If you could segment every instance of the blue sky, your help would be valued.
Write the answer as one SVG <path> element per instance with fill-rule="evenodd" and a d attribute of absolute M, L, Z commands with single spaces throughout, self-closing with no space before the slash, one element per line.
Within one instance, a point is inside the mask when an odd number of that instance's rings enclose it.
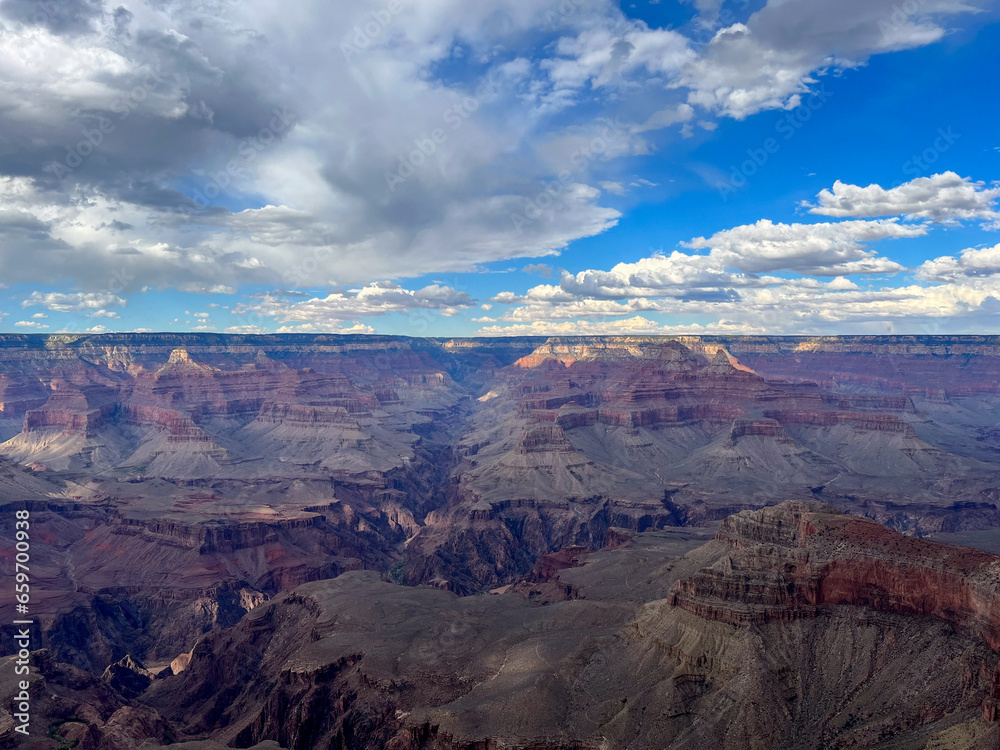
<path fill-rule="evenodd" d="M 188 4 L 7 1 L 0 8 L 0 121 L 0 330 L 28 333 L 152 330 L 240 332 L 370 332 L 413 335 L 680 333 L 1000 333 L 1000 148 L 995 51 L 1000 45 L 997 3 L 984 0 L 893 0 L 613 3 L 602 0 L 505 0 L 475 5 L 454 0 L 346 0 L 341 6 L 305 1 L 290 8 L 249 0 Z"/>

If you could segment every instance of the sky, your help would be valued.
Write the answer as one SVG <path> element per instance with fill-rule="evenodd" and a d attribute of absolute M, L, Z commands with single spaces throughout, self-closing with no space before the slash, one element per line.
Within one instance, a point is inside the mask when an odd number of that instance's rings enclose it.
<path fill-rule="evenodd" d="M 1000 334 L 1000 93 L 996 75 L 1000 30 L 999 0 L 483 0 L 295 0 L 190 0 L 0 0 L 0 331 L 12 332 L 209 331 L 235 333 L 372 333 L 418 336 L 626 334 Z"/>

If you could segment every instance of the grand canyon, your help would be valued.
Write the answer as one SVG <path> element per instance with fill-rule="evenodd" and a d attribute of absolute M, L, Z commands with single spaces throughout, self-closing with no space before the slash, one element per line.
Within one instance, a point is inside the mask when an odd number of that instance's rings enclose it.
<path fill-rule="evenodd" d="M 997 748 L 1000 732 L 1000 336 L 430 338 L 348 335 L 135 334 L 0 335 L 0 555 L 13 564 L 16 511 L 31 512 L 34 734 L 28 741 L 14 733 L 13 606 L 5 597 L 0 748 L 116 750 L 178 746 L 188 748 L 459 750 L 635 750 L 643 748 Z"/>

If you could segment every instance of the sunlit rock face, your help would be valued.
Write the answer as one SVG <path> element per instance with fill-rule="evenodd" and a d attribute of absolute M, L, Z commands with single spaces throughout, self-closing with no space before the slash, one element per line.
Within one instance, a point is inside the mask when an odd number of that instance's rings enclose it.
<path fill-rule="evenodd" d="M 978 338 L 923 342 L 910 338 L 807 340 L 799 338 L 666 339 L 632 338 L 549 339 L 498 372 L 474 394 L 478 398 L 456 439 L 449 504 L 429 515 L 408 550 L 406 581 L 432 583 L 466 593 L 506 582 L 529 569 L 534 557 L 570 545 L 600 546 L 610 527 L 638 530 L 716 521 L 737 510 L 767 506 L 786 498 L 821 499 L 915 535 L 997 526 L 997 415 L 1000 362 L 995 340 Z"/>
<path fill-rule="evenodd" d="M 236 627 L 201 640 L 181 675 L 156 681 L 143 698 L 178 728 L 247 746 L 268 739 L 288 747 L 363 746 L 434 749 L 505 746 L 573 750 L 604 747 L 720 748 L 941 747 L 986 750 L 1000 740 L 997 635 L 999 556 L 917 540 L 819 503 L 788 502 L 762 511 L 742 512 L 723 521 L 715 537 L 676 529 L 639 535 L 618 549 L 594 552 L 577 547 L 543 557 L 524 580 L 494 595 L 460 598 L 447 591 L 391 585 L 369 571 L 304 585 L 254 610 Z"/>
<path fill-rule="evenodd" d="M 913 536 L 979 534 L 1000 525 L 998 509 L 1000 341 L 990 338 L 760 338 L 414 339 L 402 337 L 130 334 L 120 336 L 0 336 L 0 503 L 30 505 L 38 540 L 40 636 L 54 659 L 97 676 L 128 657 L 152 670 L 190 653 L 202 636 L 231 626 L 272 598 L 301 585 L 355 571 L 373 571 L 395 583 L 427 585 L 465 596 L 522 582 L 552 598 L 577 596 L 544 576 L 529 581 L 539 560 L 568 548 L 616 548 L 643 534 L 714 524 L 732 514 L 791 500 L 820 500 Z M 12 549 L 13 527 L 3 529 Z"/>

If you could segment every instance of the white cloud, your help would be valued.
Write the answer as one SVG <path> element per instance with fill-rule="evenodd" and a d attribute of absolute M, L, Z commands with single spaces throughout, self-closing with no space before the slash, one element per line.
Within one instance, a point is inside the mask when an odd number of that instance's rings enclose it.
<path fill-rule="evenodd" d="M 126 300 L 109 292 L 87 293 L 88 292 L 58 293 L 54 292 L 46 293 L 35 291 L 26 299 L 22 303 L 22 307 L 41 305 L 51 311 L 76 313 L 90 310 L 97 311 L 93 314 L 98 317 L 98 313 L 106 312 L 105 308 L 113 306 L 126 306 Z"/>
<path fill-rule="evenodd" d="M 683 295 L 699 289 L 714 289 L 745 285 L 754 281 L 736 274 L 726 271 L 722 263 L 713 257 L 686 254 L 676 251 L 669 256 L 657 255 L 631 263 L 619 263 L 608 271 L 588 270 L 573 274 L 564 273 L 558 289 L 569 298 L 583 296 L 612 299 L 619 299 L 638 296 Z M 538 286 L 528 294 L 538 294 Z"/>
<path fill-rule="evenodd" d="M 235 326 L 227 327 L 224 332 L 228 334 L 238 334 L 245 335 L 264 334 L 269 333 L 268 329 L 262 326 L 248 325 L 243 325 L 239 326 Z"/>
<path fill-rule="evenodd" d="M 703 43 L 700 29 L 661 29 L 630 20 L 612 0 L 589 0 L 564 14 L 564 0 L 418 0 L 407 2 L 365 49 L 338 55 L 372 11 L 366 0 L 193 4 L 134 0 L 125 13 L 91 2 L 85 18 L 32 19 L 29 0 L 2 2 L 4 44 L 0 52 L 0 126 L 11 147 L 0 152 L 0 276 L 8 283 L 42 283 L 55 267 L 73 288 L 114 300 L 53 302 L 66 312 L 110 310 L 136 288 L 175 289 L 198 294 L 236 294 L 242 285 L 342 288 L 433 273 L 476 270 L 484 262 L 556 255 L 574 241 L 614 228 L 621 215 L 601 202 L 641 183 L 617 180 L 607 161 L 650 154 L 662 144 L 645 134 L 671 127 L 714 129 L 712 114 L 743 118 L 763 109 L 795 106 L 824 71 L 858 66 L 872 54 L 927 44 L 943 36 L 952 17 L 972 10 L 957 0 L 921 0 L 919 12 L 891 24 L 896 0 L 771 0 L 757 12 Z M 813 254 L 824 274 L 892 271 L 897 266 L 860 248 L 861 240 Z M 388 310 L 392 304 L 348 294 L 314 302 L 311 313 L 288 302 L 268 309 L 346 321 L 352 308 Z M 766 262 L 750 251 L 713 252 L 713 264 L 694 271 L 735 287 L 752 282 L 725 268 L 751 273 Z M 619 136 L 582 159 L 578 150 L 604 130 L 604 117 L 628 119 Z M 536 204 L 562 168 L 572 173 L 554 204 L 538 211 Z M 809 252 L 785 248 L 771 261 L 808 272 Z M 715 29 L 722 5 L 718 0 L 694 0 L 703 26 Z M 413 172 L 391 189 L 385 176 L 405 167 Z M 482 71 L 488 84 L 462 76 L 464 68 Z M 474 65 L 454 65 L 458 52 Z M 451 315 L 460 305 L 433 308 Z"/>
<path fill-rule="evenodd" d="M 560 38 L 556 49 L 558 57 L 541 62 L 542 68 L 548 71 L 549 78 L 557 88 L 577 89 L 587 84 L 597 88 L 618 82 L 620 77 L 640 69 L 649 74 L 675 74 L 695 56 L 689 40 L 675 30 L 651 29 L 638 22 L 627 29 L 601 27 L 588 29 L 576 36 Z"/>
<path fill-rule="evenodd" d="M 0 52 L 0 108 L 5 139 L 17 146 L 0 156 L 0 275 L 16 282 L 41 282 L 43 267 L 57 267 L 76 285 L 89 291 L 111 288 L 124 275 L 124 291 L 142 285 L 201 293 L 234 293 L 241 284 L 355 284 L 440 271 L 470 270 L 487 261 L 558 253 L 569 243 L 613 227 L 619 213 L 601 206 L 588 169 L 581 170 L 557 209 L 516 227 L 510 218 L 552 178 L 544 159 L 530 158 L 510 169 L 495 168 L 551 139 L 549 128 L 539 126 L 540 99 L 532 95 L 543 28 L 573 38 L 585 28 L 603 28 L 625 23 L 620 9 L 608 0 L 595 0 L 574 13 L 560 14 L 560 0 L 498 0 L 487 5 L 450 0 L 407 3 L 370 45 L 341 57 L 357 26 L 371 20 L 370 2 L 345 0 L 335 8 L 319 0 L 304 0 L 291 8 L 251 2 L 193 6 L 136 0 L 123 15 L 95 4 L 88 21 L 72 34 L 10 11 L 21 1 L 3 3 L 4 48 Z M 682 54 L 688 43 L 678 32 L 651 29 L 631 33 L 630 65 L 651 75 L 677 67 L 669 55 Z M 486 88 L 474 81 L 438 78 L 436 70 L 460 46 L 488 76 Z M 397 171 L 415 152 L 423 163 L 392 191 L 385 173 Z M 419 146 L 441 131 L 432 155 L 419 155 Z M 172 187 L 180 182 L 206 207 L 199 207 Z M 234 203 L 254 206 L 236 213 L 213 205 Z M 574 117 L 581 128 L 594 116 Z"/>
<path fill-rule="evenodd" d="M 221 294 L 234 295 L 238 293 L 237 288 L 229 285 L 221 284 L 209 284 L 208 283 L 183 283 L 178 286 L 179 290 L 190 293 L 203 294 Z"/>
<path fill-rule="evenodd" d="M 705 28 L 712 28 L 718 21 L 723 4 L 723 0 L 682 0 L 685 2 L 689 2 L 695 5 L 699 15 L 697 20 L 699 25 Z"/>
<path fill-rule="evenodd" d="M 471 307 L 476 303 L 467 293 L 450 287 L 433 284 L 418 290 L 409 290 L 393 283 L 383 282 L 344 292 L 334 292 L 323 298 L 315 298 L 292 302 L 273 294 L 265 295 L 260 301 L 235 307 L 233 313 L 242 316 L 251 315 L 272 319 L 284 324 L 277 332 L 325 330 L 335 327 L 339 329 L 345 321 L 394 313 L 406 313 L 426 315 L 429 310 L 445 315 L 453 314 L 462 309 Z"/>
<path fill-rule="evenodd" d="M 708 250 L 707 255 L 676 251 L 616 265 L 609 270 L 591 269 L 572 274 L 564 272 L 558 284 L 540 284 L 523 293 L 501 292 L 490 301 L 511 307 L 480 333 L 486 335 L 680 331 L 700 326 L 705 333 L 715 330 L 803 334 L 1000 332 L 1000 246 L 964 250 L 956 256 L 943 256 L 924 263 L 914 274 L 920 282 L 901 286 L 862 287 L 846 275 L 903 271 L 903 265 L 877 255 L 865 245 L 873 241 L 925 236 L 931 224 L 905 224 L 894 218 L 886 220 L 855 220 L 810 224 L 781 224 L 763 220 L 681 244 L 693 250 Z M 787 270 L 806 275 L 788 277 L 762 274 Z M 834 276 L 825 282 L 814 276 Z"/>
<path fill-rule="evenodd" d="M 837 3 L 817 3 L 812 0 L 771 0 L 744 23 L 733 23 L 717 32 L 695 61 L 689 62 L 672 86 L 689 90 L 688 101 L 693 105 L 740 120 L 765 109 L 794 109 L 813 88 L 822 72 L 858 67 L 874 54 L 915 48 L 938 41 L 947 32 L 941 21 L 947 17 L 975 11 L 971 5 L 955 0 L 921 0 L 917 13 L 908 16 L 895 0 L 842 0 Z"/>
<path fill-rule="evenodd" d="M 24 320 L 13 323 L 16 327 L 25 328 L 42 329 L 46 329 L 50 326 L 40 323 L 36 321 L 22 321 Z"/>
<path fill-rule="evenodd" d="M 535 303 L 512 309 L 501 320 L 505 323 L 482 328 L 481 335 L 554 335 L 593 332 L 692 332 L 693 324 L 659 323 L 648 315 L 676 316 L 716 321 L 702 324 L 703 332 L 793 334 L 1000 332 L 1000 276 L 957 283 L 862 289 L 849 283 L 811 284 L 792 284 L 742 290 L 738 298 L 713 300 L 653 299 L 605 300 Z"/>
<path fill-rule="evenodd" d="M 341 324 L 332 324 L 314 322 L 288 326 L 281 326 L 275 332 L 280 334 L 291 333 L 323 333 L 346 334 L 373 334 L 377 331 L 371 326 L 357 322 L 349 326 Z"/>
<path fill-rule="evenodd" d="M 555 322 L 549 321 L 535 321 L 529 324 L 521 324 L 509 326 L 486 326 L 477 331 L 477 335 L 484 336 L 565 336 L 588 335 L 702 335 L 744 333 L 763 333 L 761 330 L 722 322 L 704 326 L 695 324 L 673 326 L 661 324 L 640 316 L 623 320 L 605 321 L 600 322 L 581 320 Z"/>
<path fill-rule="evenodd" d="M 810 74 L 819 62 L 795 49 L 773 48 L 758 39 L 746 24 L 738 23 L 718 31 L 697 60 L 691 62 L 672 86 L 689 90 L 688 102 L 705 110 L 740 119 L 767 109 L 789 109 L 799 105 L 801 95 L 807 93 L 816 81 Z"/>
<path fill-rule="evenodd" d="M 902 225 L 893 220 L 847 221 L 836 223 L 796 224 L 775 223 L 765 220 L 719 232 L 708 238 L 700 237 L 681 244 L 692 249 L 711 249 L 711 256 L 734 268 L 753 273 L 787 270 L 821 276 L 837 276 L 855 274 L 890 273 L 902 270 L 901 264 L 876 256 L 864 243 L 890 238 L 894 239 L 918 237 L 928 233 L 924 225 Z"/>
<path fill-rule="evenodd" d="M 984 182 L 975 182 L 950 171 L 928 177 L 921 177 L 888 190 L 876 184 L 861 187 L 836 181 L 831 191 L 825 189 L 818 194 L 817 205 L 804 203 L 811 213 L 840 218 L 854 217 L 903 216 L 916 219 L 927 219 L 942 222 L 976 219 L 994 221 L 1000 218 L 995 206 L 1000 194 L 1000 185 L 987 188 Z"/>
<path fill-rule="evenodd" d="M 962 251 L 958 257 L 945 256 L 926 261 L 917 269 L 917 277 L 923 280 L 938 282 L 954 282 L 979 278 L 988 278 L 1000 274 L 1000 244 L 991 247 L 978 249 L 971 248 Z"/>

